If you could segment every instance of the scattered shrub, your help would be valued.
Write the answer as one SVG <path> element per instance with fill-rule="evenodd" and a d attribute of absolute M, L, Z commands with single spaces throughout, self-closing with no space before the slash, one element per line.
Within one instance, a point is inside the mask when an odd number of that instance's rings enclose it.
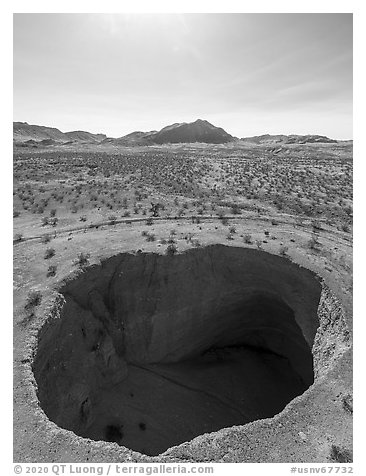
<path fill-rule="evenodd" d="M 109 221 L 111 225 L 114 225 L 116 223 L 117 217 L 116 215 L 110 215 L 108 218 Z"/>
<path fill-rule="evenodd" d="M 171 256 L 177 253 L 178 250 L 176 244 L 172 243 L 170 244 L 169 244 L 166 250 L 166 254 Z"/>
<path fill-rule="evenodd" d="M 330 456 L 330 460 L 333 461 L 340 463 L 352 463 L 353 459 L 352 456 L 352 452 L 345 448 L 342 448 L 336 445 L 332 445 L 331 447 Z"/>
<path fill-rule="evenodd" d="M 50 242 L 52 238 L 50 234 L 46 234 L 44 235 L 43 235 L 41 239 L 42 243 L 46 244 L 46 243 Z"/>
<path fill-rule="evenodd" d="M 44 258 L 44 259 L 48 259 L 52 258 L 55 254 L 55 249 L 51 248 L 48 248 L 45 253 Z"/>
<path fill-rule="evenodd" d="M 88 253 L 80 252 L 77 256 L 77 257 L 74 261 L 74 265 L 76 265 L 82 268 L 88 265 L 89 263 L 90 253 Z"/>
<path fill-rule="evenodd" d="M 50 218 L 48 221 L 48 222 L 50 225 L 55 227 L 56 226 L 58 222 L 58 218 L 56 217 L 52 217 L 54 218 Z"/>
<path fill-rule="evenodd" d="M 245 243 L 248 244 L 252 244 L 252 236 L 249 234 L 245 234 L 243 238 Z"/>
<path fill-rule="evenodd" d="M 153 242 L 157 239 L 156 238 L 155 234 L 151 233 L 149 233 L 146 238 L 147 241 L 149 242 Z"/>
<path fill-rule="evenodd" d="M 50 265 L 48 268 L 47 273 L 47 277 L 52 277 L 56 275 L 57 270 L 57 266 L 55 265 Z"/>
<path fill-rule="evenodd" d="M 317 235 L 313 234 L 309 241 L 308 240 L 308 245 L 310 249 L 314 250 L 318 250 L 321 245 L 318 239 Z"/>
<path fill-rule="evenodd" d="M 342 405 L 343 407 L 347 412 L 352 414 L 353 412 L 353 398 L 351 394 L 347 394 L 342 397 Z"/>
<path fill-rule="evenodd" d="M 27 302 L 26 300 L 25 309 L 28 310 L 29 310 L 37 306 L 41 303 L 42 299 L 42 295 L 40 291 L 37 291 L 33 290 L 28 293 Z"/>
<path fill-rule="evenodd" d="M 262 249 L 262 242 L 260 240 L 256 240 L 255 242 L 257 247 L 257 249 Z"/>
<path fill-rule="evenodd" d="M 235 215 L 237 215 L 241 214 L 241 209 L 238 204 L 237 205 L 236 203 L 231 206 L 231 213 Z"/>
<path fill-rule="evenodd" d="M 280 246 L 280 250 L 279 252 L 281 256 L 287 256 L 288 248 L 288 246 L 282 245 Z"/>

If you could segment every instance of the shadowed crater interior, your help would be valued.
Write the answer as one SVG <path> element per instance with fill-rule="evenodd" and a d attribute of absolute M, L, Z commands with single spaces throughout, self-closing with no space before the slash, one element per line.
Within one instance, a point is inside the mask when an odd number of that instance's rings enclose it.
<path fill-rule="evenodd" d="M 33 369 L 38 387 L 38 399 L 47 416 L 59 426 L 91 439 L 111 441 L 148 455 L 156 455 L 171 447 L 201 434 L 275 415 L 291 400 L 305 391 L 313 382 L 313 359 L 311 350 L 318 324 L 317 310 L 321 293 L 321 285 L 315 275 L 283 258 L 260 251 L 219 245 L 214 245 L 171 256 L 148 253 L 116 255 L 63 284 L 59 291 L 63 298 L 59 304 L 57 317 L 50 318 L 40 331 Z"/>

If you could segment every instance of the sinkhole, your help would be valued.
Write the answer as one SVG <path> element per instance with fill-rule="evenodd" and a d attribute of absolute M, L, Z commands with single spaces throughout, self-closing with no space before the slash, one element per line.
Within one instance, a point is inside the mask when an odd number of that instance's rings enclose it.
<path fill-rule="evenodd" d="M 49 318 L 40 330 L 33 366 L 39 402 L 48 418 L 61 427 L 88 439 L 110 441 L 148 455 L 157 455 L 172 447 L 202 434 L 272 416 L 280 412 L 292 399 L 301 394 L 314 382 L 312 347 L 319 323 L 317 311 L 322 290 L 321 283 L 314 273 L 283 258 L 260 251 L 221 245 L 213 245 L 172 256 L 150 253 L 121 253 L 87 269 L 61 285 L 56 317 Z"/>

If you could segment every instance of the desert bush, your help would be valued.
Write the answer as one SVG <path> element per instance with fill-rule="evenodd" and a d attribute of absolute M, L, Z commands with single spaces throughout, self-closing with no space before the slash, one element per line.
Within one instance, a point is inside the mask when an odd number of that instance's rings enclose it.
<path fill-rule="evenodd" d="M 55 249 L 53 248 L 48 248 L 45 253 L 44 258 L 44 259 L 48 259 L 52 258 L 55 254 Z"/>
<path fill-rule="evenodd" d="M 333 461 L 340 463 L 352 463 L 353 459 L 352 456 L 352 452 L 345 448 L 340 447 L 336 445 L 332 445 L 331 447 L 330 454 L 330 460 Z"/>
<path fill-rule="evenodd" d="M 234 234 L 236 233 L 236 227 L 234 226 L 230 226 L 229 231 L 229 233 Z"/>
<path fill-rule="evenodd" d="M 81 215 L 79 219 L 79 221 L 84 222 L 88 221 L 87 220 L 87 217 L 85 215 Z"/>
<path fill-rule="evenodd" d="M 248 244 L 252 244 L 252 236 L 249 234 L 245 234 L 243 238 L 245 243 Z"/>
<path fill-rule="evenodd" d="M 55 227 L 56 226 L 58 222 L 58 218 L 56 217 L 52 217 L 54 218 L 50 218 L 48 221 L 48 222 L 50 225 Z"/>
<path fill-rule="evenodd" d="M 47 277 L 52 277 L 56 275 L 57 270 L 57 266 L 55 265 L 50 265 L 48 268 L 47 273 Z"/>
<path fill-rule="evenodd" d="M 318 250 L 321 245 L 316 234 L 313 234 L 311 238 L 309 239 L 308 243 L 308 247 L 313 250 Z"/>
<path fill-rule="evenodd" d="M 234 238 L 232 234 L 233 233 L 228 233 L 226 239 L 229 240 L 234 240 Z"/>
<path fill-rule="evenodd" d="M 342 397 L 342 405 L 343 407 L 347 412 L 352 414 L 353 412 L 353 398 L 351 394 L 347 394 Z"/>
<path fill-rule="evenodd" d="M 257 249 L 262 249 L 262 242 L 260 240 L 256 240 L 255 243 L 257 247 Z"/>
<path fill-rule="evenodd" d="M 37 306 L 41 303 L 42 299 L 42 295 L 40 291 L 37 291 L 33 290 L 28 293 L 27 300 L 25 305 L 25 309 L 28 310 L 29 310 Z"/>
<path fill-rule="evenodd" d="M 116 215 L 110 215 L 108 218 L 108 219 L 110 223 L 110 224 L 114 225 L 116 223 L 117 217 Z"/>
<path fill-rule="evenodd" d="M 148 233 L 146 239 L 148 242 L 152 242 L 156 240 L 156 238 L 155 234 L 151 233 Z"/>
<path fill-rule="evenodd" d="M 288 248 L 288 246 L 282 245 L 280 247 L 279 254 L 282 256 L 287 256 Z"/>
<path fill-rule="evenodd" d="M 158 217 L 159 215 L 159 210 L 161 207 L 162 206 L 158 203 L 155 203 L 151 202 L 151 206 L 150 211 L 151 212 L 153 217 Z"/>
<path fill-rule="evenodd" d="M 232 214 L 237 215 L 241 214 L 241 209 L 238 204 L 234 203 L 231 207 L 231 212 Z"/>
<path fill-rule="evenodd" d="M 153 224 L 153 220 L 150 216 L 150 218 L 146 219 L 146 225 L 151 226 Z"/>
<path fill-rule="evenodd" d="M 220 211 L 218 215 L 220 220 L 221 221 L 223 225 L 228 225 L 229 223 L 229 219 L 225 216 L 223 211 Z"/>
<path fill-rule="evenodd" d="M 178 250 L 176 244 L 174 243 L 170 243 L 172 244 L 169 244 L 166 250 L 166 254 L 171 256 L 177 253 Z"/>
<path fill-rule="evenodd" d="M 13 218 L 16 218 L 20 216 L 20 212 L 18 210 L 14 210 L 13 213 Z"/>
<path fill-rule="evenodd" d="M 76 256 L 78 257 L 74 260 L 73 264 L 82 268 L 88 265 L 89 263 L 90 253 L 87 253 L 81 252 Z"/>
<path fill-rule="evenodd" d="M 57 210 L 54 208 L 50 210 L 50 215 L 51 217 L 55 217 Z"/>
<path fill-rule="evenodd" d="M 47 235 L 43 235 L 41 239 L 42 243 L 46 244 L 46 243 L 50 242 L 52 238 L 50 234 L 45 234 Z"/>
<path fill-rule="evenodd" d="M 42 226 L 45 226 L 49 224 L 49 217 L 45 216 L 44 218 L 43 216 L 41 222 Z"/>

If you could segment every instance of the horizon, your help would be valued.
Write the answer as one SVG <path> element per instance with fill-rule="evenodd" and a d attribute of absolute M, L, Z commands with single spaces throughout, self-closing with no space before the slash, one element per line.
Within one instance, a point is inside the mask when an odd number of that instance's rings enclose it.
<path fill-rule="evenodd" d="M 14 14 L 14 121 L 55 128 L 66 132 L 78 130 L 105 134 L 109 137 L 121 137 L 132 132 L 158 130 L 177 121 L 190 123 L 200 117 L 238 138 L 262 135 L 322 135 L 339 140 L 353 140 L 352 111 L 352 14 L 321 13 L 275 14 L 63 14 L 21 14 Z"/>
<path fill-rule="evenodd" d="M 96 131 L 96 132 L 83 129 L 63 130 L 56 126 L 52 126 L 41 124 L 32 124 L 27 121 L 13 121 L 13 123 L 19 123 L 26 124 L 30 126 L 53 128 L 58 129 L 61 133 L 82 132 L 87 132 L 96 135 L 101 134 L 106 135 L 107 138 L 114 139 L 122 138 L 123 136 L 113 137 L 109 135 L 102 131 Z M 232 136 L 235 138 L 239 139 L 244 139 L 259 136 L 267 136 L 265 135 L 274 136 L 280 135 L 291 136 L 296 136 L 317 135 L 321 136 L 322 134 L 313 133 L 305 134 L 300 134 L 294 133 L 284 134 L 279 132 L 277 133 L 271 133 L 271 134 L 264 132 L 265 133 L 258 134 L 251 136 Z M 152 129 L 150 131 L 146 131 L 134 130 L 126 133 L 124 136 L 133 133 L 142 132 L 146 133 L 155 130 L 158 132 L 160 130 Z M 352 141 L 354 138 L 338 139 L 333 137 L 325 136 L 329 138 L 340 141 Z M 167 124 L 163 127 L 169 126 L 175 124 L 183 124 L 183 122 L 176 122 L 171 124 Z M 193 123 L 199 120 L 206 121 L 205 119 L 198 118 L 190 123 Z M 214 126 L 219 128 L 222 126 L 210 123 Z M 230 134 L 225 128 L 224 131 Z"/>

